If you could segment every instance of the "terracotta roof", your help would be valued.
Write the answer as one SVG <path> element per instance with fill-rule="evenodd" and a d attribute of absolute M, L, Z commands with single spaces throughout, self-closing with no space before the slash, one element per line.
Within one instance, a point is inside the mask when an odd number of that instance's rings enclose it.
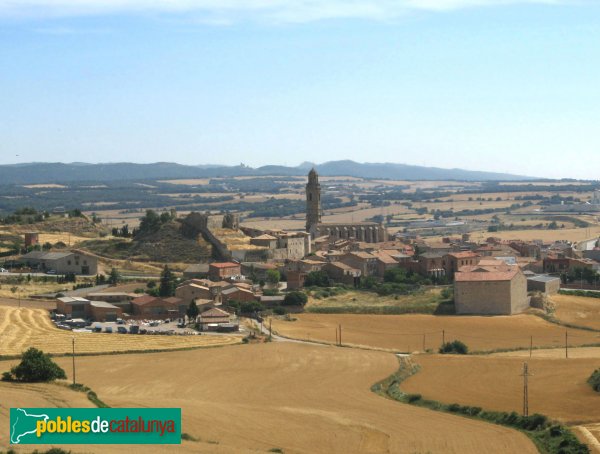
<path fill-rule="evenodd" d="M 143 305 L 155 301 L 153 300 L 158 300 L 159 298 L 152 296 L 148 295 L 144 295 L 137 298 L 135 298 L 130 302 L 133 304 Z"/>
<path fill-rule="evenodd" d="M 267 234 L 263 234 L 263 235 L 258 236 L 253 239 L 268 240 L 276 240 L 277 238 L 271 235 Z"/>
<path fill-rule="evenodd" d="M 163 301 L 174 305 L 183 302 L 183 300 L 182 298 L 174 297 L 167 297 L 169 298 L 164 298 Z"/>
<path fill-rule="evenodd" d="M 349 254 L 359 258 L 366 259 L 373 259 L 377 257 L 375 256 L 370 253 L 362 251 L 355 251 L 357 252 L 352 252 Z"/>
<path fill-rule="evenodd" d="M 331 262 L 326 266 L 330 266 L 342 269 L 343 270 L 357 272 L 361 271 L 360 270 L 352 267 L 344 263 L 340 262 Z"/>
<path fill-rule="evenodd" d="M 455 282 L 473 282 L 496 281 L 508 281 L 513 279 L 517 274 L 521 273 L 520 269 L 518 266 L 502 264 L 501 265 L 489 266 L 469 266 L 461 267 L 459 271 L 455 275 Z"/>
<path fill-rule="evenodd" d="M 212 318 L 219 317 L 217 318 L 225 317 L 229 318 L 229 313 L 221 309 L 217 308 L 212 308 L 200 314 L 201 319 L 202 318 Z"/>
<path fill-rule="evenodd" d="M 474 258 L 479 256 L 475 253 L 471 251 L 465 251 L 463 252 L 458 252 L 448 253 L 447 255 L 458 259 L 463 258 Z"/>
<path fill-rule="evenodd" d="M 239 267 L 240 265 L 241 264 L 230 262 L 223 262 L 219 263 L 212 263 L 211 262 L 210 267 L 219 268 L 224 268 Z"/>

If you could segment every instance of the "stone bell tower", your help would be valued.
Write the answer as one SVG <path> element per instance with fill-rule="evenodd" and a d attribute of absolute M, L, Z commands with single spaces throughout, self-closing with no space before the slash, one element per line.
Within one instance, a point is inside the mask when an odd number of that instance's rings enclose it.
<path fill-rule="evenodd" d="M 321 190 L 316 170 L 312 168 L 308 175 L 308 182 L 306 186 L 306 231 L 311 232 L 312 228 L 321 222 L 321 203 L 320 196 Z"/>

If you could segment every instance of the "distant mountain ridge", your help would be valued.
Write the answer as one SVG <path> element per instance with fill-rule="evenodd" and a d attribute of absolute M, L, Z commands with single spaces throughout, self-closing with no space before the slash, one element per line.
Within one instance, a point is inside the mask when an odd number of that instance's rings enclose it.
<path fill-rule="evenodd" d="M 305 162 L 295 167 L 276 165 L 270 165 L 254 168 L 243 165 L 231 166 L 209 165 L 204 164 L 195 166 L 164 162 L 146 164 L 130 163 L 112 163 L 90 164 L 78 163 L 29 163 L 9 165 L 0 165 L 0 184 L 22 184 L 63 183 L 88 181 L 97 182 L 166 179 L 182 179 L 272 175 L 295 176 L 305 176 L 312 163 Z M 521 181 L 532 180 L 536 178 L 510 174 L 458 169 L 448 169 L 392 163 L 360 163 L 348 160 L 326 162 L 315 166 L 320 175 L 403 180 L 452 180 L 475 181 Z"/>

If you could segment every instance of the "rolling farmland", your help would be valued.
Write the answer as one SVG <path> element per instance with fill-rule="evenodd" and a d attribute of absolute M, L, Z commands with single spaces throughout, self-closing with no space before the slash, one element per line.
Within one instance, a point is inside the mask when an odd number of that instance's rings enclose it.
<path fill-rule="evenodd" d="M 273 329 L 282 335 L 295 338 L 317 340 L 330 343 L 335 343 L 335 330 L 341 323 L 343 333 L 342 341 L 347 344 L 366 346 L 405 352 L 422 351 L 424 341 L 426 349 L 436 350 L 441 344 L 443 335 L 447 341 L 460 340 L 467 344 L 472 351 L 489 351 L 501 349 L 529 348 L 530 340 L 532 335 L 534 347 L 560 347 L 564 345 L 565 328 L 551 323 L 533 315 L 524 314 L 512 316 L 483 317 L 479 316 L 439 316 L 415 314 L 397 315 L 364 315 L 312 314 L 298 314 L 296 321 L 273 320 Z M 600 333 L 569 329 L 569 346 L 600 343 Z"/>
<path fill-rule="evenodd" d="M 269 343 L 213 349 L 139 355 L 120 355 L 107 361 L 107 356 L 78 358 L 78 380 L 90 387 L 110 406 L 147 406 L 160 402 L 161 406 L 182 407 L 183 431 L 198 439 L 169 449 L 182 452 L 223 453 L 251 453 L 280 449 L 287 454 L 348 453 L 391 453 L 439 452 L 450 453 L 509 452 L 536 453 L 535 447 L 524 434 L 503 427 L 409 406 L 383 398 L 370 391 L 370 385 L 396 370 L 398 364 L 394 356 L 388 353 L 288 343 Z M 130 452 L 161 452 L 161 448 L 149 446 L 138 450 L 133 446 Z M 112 448 L 87 446 L 86 452 L 108 452 Z M 58 362 L 69 374 L 70 358 L 58 358 Z M 186 374 L 173 373 L 185 364 Z"/>

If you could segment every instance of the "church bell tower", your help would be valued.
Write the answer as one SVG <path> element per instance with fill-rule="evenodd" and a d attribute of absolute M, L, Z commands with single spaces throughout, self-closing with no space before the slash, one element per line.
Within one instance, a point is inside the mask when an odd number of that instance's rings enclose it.
<path fill-rule="evenodd" d="M 311 233 L 311 228 L 321 222 L 321 207 L 320 194 L 321 190 L 316 170 L 312 168 L 308 175 L 308 182 L 306 186 L 306 231 Z"/>

